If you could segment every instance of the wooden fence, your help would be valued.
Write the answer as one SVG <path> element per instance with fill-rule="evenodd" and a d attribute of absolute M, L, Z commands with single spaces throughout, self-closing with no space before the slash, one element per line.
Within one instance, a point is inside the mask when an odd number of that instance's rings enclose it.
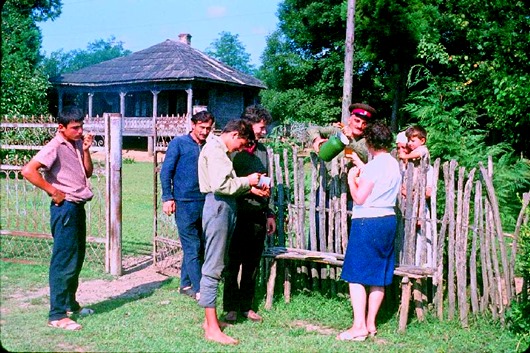
<path fill-rule="evenodd" d="M 502 320 L 507 307 L 515 295 L 514 265 L 517 247 L 517 236 L 525 220 L 525 211 L 530 201 L 530 193 L 524 194 L 522 208 L 514 234 L 505 234 L 501 225 L 499 207 L 492 181 L 492 163 L 487 167 L 480 165 L 468 171 L 454 160 L 441 164 L 438 159 L 433 166 L 433 187 L 431 199 L 425 199 L 426 182 L 423 176 L 417 184 L 412 183 L 412 168 L 407 169 L 406 197 L 399 199 L 398 215 L 401 220 L 396 241 L 396 275 L 402 278 L 402 298 L 400 310 L 400 330 L 405 329 L 408 312 L 409 298 L 414 298 L 416 315 L 422 321 L 424 306 L 431 300 L 440 319 L 458 317 L 463 326 L 467 326 L 470 313 L 477 314 L 489 311 L 493 317 Z M 347 183 L 347 160 L 337 158 L 326 164 L 313 153 L 301 152 L 296 147 L 276 153 L 269 151 L 275 196 L 274 204 L 278 211 L 278 240 L 263 253 L 270 263 L 266 307 L 271 308 L 278 260 L 297 261 L 297 274 L 306 274 L 313 281 L 338 278 L 348 240 L 348 228 L 351 208 Z M 293 275 L 286 263 L 284 270 L 284 297 L 288 302 Z M 426 285 L 428 280 L 432 285 L 432 291 Z"/>

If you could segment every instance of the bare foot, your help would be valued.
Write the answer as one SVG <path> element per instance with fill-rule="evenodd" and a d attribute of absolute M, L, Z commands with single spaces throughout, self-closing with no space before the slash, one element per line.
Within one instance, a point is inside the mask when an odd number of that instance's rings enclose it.
<path fill-rule="evenodd" d="M 222 332 L 225 328 L 226 328 L 233 325 L 230 325 L 232 324 L 222 321 L 218 321 L 219 327 Z M 204 321 L 202 326 L 205 331 L 207 330 L 207 325 L 206 321 Z"/>
<path fill-rule="evenodd" d="M 225 334 L 221 331 L 214 330 L 214 332 L 209 332 L 205 329 L 205 336 L 204 336 L 206 340 L 215 342 L 226 345 L 236 345 L 240 342 L 238 340 L 231 337 Z"/>

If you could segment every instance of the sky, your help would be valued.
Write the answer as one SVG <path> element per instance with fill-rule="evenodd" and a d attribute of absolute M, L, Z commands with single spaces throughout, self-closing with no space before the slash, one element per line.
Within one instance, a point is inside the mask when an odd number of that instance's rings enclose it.
<path fill-rule="evenodd" d="M 134 52 L 139 51 L 169 39 L 178 40 L 179 33 L 188 33 L 192 35 L 191 44 L 193 48 L 203 51 L 220 37 L 219 33 L 223 31 L 238 35 L 240 41 L 251 56 L 251 64 L 259 66 L 260 58 L 266 44 L 266 37 L 275 30 L 278 22 L 276 14 L 280 0 L 63 0 L 62 13 L 57 20 L 38 23 L 43 35 L 42 52 L 48 56 L 53 52 L 61 49 L 65 52 L 77 49 L 86 49 L 88 44 L 99 39 L 107 40 L 112 36 L 123 43 L 123 48 Z"/>

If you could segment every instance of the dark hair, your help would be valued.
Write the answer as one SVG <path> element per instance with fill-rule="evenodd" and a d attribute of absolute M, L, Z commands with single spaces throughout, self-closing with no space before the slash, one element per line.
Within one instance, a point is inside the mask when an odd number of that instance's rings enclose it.
<path fill-rule="evenodd" d="M 215 122 L 215 118 L 212 113 L 211 113 L 207 111 L 201 111 L 194 114 L 193 115 L 191 119 L 191 120 L 194 124 L 208 122 L 210 121 Z"/>
<path fill-rule="evenodd" d="M 75 106 L 66 106 L 61 112 L 56 119 L 57 123 L 66 127 L 69 123 L 74 122 L 81 122 L 85 119 L 83 113 L 80 108 L 79 108 Z"/>
<path fill-rule="evenodd" d="M 253 124 L 260 123 L 258 122 L 264 121 L 267 125 L 271 123 L 272 117 L 268 110 L 261 105 L 257 104 L 247 106 L 241 116 L 241 118 Z"/>
<path fill-rule="evenodd" d="M 394 139 L 393 135 L 391 131 L 388 126 L 381 122 L 377 121 L 371 124 L 368 124 L 364 131 L 364 136 L 366 140 L 366 144 L 374 150 L 388 150 L 392 147 Z"/>
<path fill-rule="evenodd" d="M 236 131 L 241 139 L 245 139 L 249 141 L 255 141 L 255 135 L 251 124 L 243 119 L 234 119 L 227 122 L 221 133 L 227 133 Z"/>
<path fill-rule="evenodd" d="M 363 119 L 369 119 L 367 120 L 373 119 L 377 117 L 377 110 L 369 105 L 364 103 L 354 103 L 349 106 L 349 110 L 350 114 L 350 116 L 355 109 L 360 109 L 365 111 L 369 114 L 355 113 L 355 115 Z"/>
<path fill-rule="evenodd" d="M 405 134 L 407 138 L 410 138 L 415 136 L 419 138 L 421 138 L 427 140 L 427 132 L 425 128 L 420 125 L 415 124 L 417 125 L 412 125 L 406 129 Z"/>

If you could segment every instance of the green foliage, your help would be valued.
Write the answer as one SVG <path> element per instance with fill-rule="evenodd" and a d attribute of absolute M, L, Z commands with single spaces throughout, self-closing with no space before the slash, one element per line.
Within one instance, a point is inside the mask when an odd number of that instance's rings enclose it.
<path fill-rule="evenodd" d="M 271 115 L 285 123 L 296 122 L 316 122 L 324 124 L 336 121 L 340 118 L 340 104 L 331 101 L 323 95 L 314 94 L 313 96 L 309 96 L 306 91 L 299 89 L 292 89 L 284 91 L 278 91 L 272 89 L 261 92 L 262 103 L 271 113 Z"/>
<path fill-rule="evenodd" d="M 2 89 L 0 95 L 0 115 L 10 114 L 25 115 L 36 115 L 47 114 L 46 91 L 50 86 L 44 73 L 36 67 L 40 59 L 39 52 L 41 41 L 41 33 L 35 22 L 54 18 L 60 14 L 61 3 L 57 0 L 43 1 L 14 1 L 10 0 L 3 4 L 2 13 L 2 46 L 1 81 Z"/>
<path fill-rule="evenodd" d="M 117 40 L 112 36 L 106 40 L 100 39 L 88 44 L 85 50 L 78 49 L 65 52 L 62 49 L 51 53 L 49 57 L 44 58 L 41 64 L 42 69 L 50 78 L 65 73 L 73 72 L 82 68 L 119 57 L 128 55 L 132 52 L 123 48 L 123 42 Z"/>
<path fill-rule="evenodd" d="M 246 49 L 239 39 L 239 35 L 222 31 L 219 35 L 220 37 L 210 44 L 210 45 L 206 50 L 206 54 L 242 72 L 249 74 L 253 74 L 255 70 L 254 66 L 250 64 L 250 54 L 246 52 Z"/>

